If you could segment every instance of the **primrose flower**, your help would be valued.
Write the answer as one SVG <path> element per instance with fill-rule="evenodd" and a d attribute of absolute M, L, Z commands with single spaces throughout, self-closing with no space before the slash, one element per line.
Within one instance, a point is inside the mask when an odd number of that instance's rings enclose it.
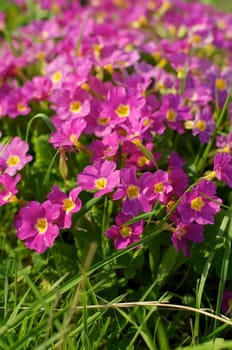
<path fill-rule="evenodd" d="M 60 213 L 58 218 L 57 221 L 58 226 L 62 229 L 66 228 L 70 228 L 72 224 L 71 217 L 72 219 L 72 214 L 79 211 L 82 205 L 81 200 L 76 197 L 80 194 L 81 188 L 76 188 L 72 189 L 68 197 L 64 192 L 61 191 L 57 185 L 55 185 L 52 190 L 52 192 L 48 194 L 47 198 L 51 201 L 54 206 L 58 208 Z"/>
<path fill-rule="evenodd" d="M 216 191 L 216 185 L 211 181 L 204 179 L 189 192 L 184 193 L 181 201 L 177 209 L 181 217 L 184 224 L 192 223 L 194 221 L 199 224 L 203 225 L 208 224 L 214 224 L 214 215 L 220 211 L 220 205 L 223 201 L 215 195 Z"/>
<path fill-rule="evenodd" d="M 61 120 L 70 120 L 70 118 L 77 118 L 84 117 L 88 115 L 90 111 L 90 100 L 89 102 L 90 97 L 87 92 L 79 87 L 71 91 L 60 89 L 56 89 L 53 93 L 50 99 L 53 103 L 52 107 L 57 113 L 57 114 Z"/>
<path fill-rule="evenodd" d="M 113 225 L 105 232 L 105 236 L 110 239 L 114 239 L 114 245 L 116 249 L 121 249 L 125 248 L 130 244 L 137 242 L 140 238 L 143 231 L 144 222 L 145 221 L 141 220 L 132 224 L 124 225 L 124 224 L 132 218 L 130 215 L 126 215 L 122 213 L 119 213 L 115 219 L 117 225 Z"/>
<path fill-rule="evenodd" d="M 33 78 L 32 81 L 26 82 L 24 86 L 24 90 L 27 91 L 28 95 L 31 95 L 31 99 L 35 99 L 36 101 L 40 101 L 45 100 L 48 98 L 51 93 L 52 88 L 52 84 L 49 78 L 47 77 L 39 76 L 37 76 Z"/>
<path fill-rule="evenodd" d="M 107 98 L 102 107 L 102 110 L 100 114 L 101 119 L 109 118 L 111 115 L 110 122 L 114 125 L 124 123 L 128 118 L 132 124 L 132 122 L 137 119 L 141 116 L 141 110 L 145 103 L 145 99 L 138 94 L 136 90 L 130 88 L 127 92 L 126 87 L 121 86 L 117 87 L 114 87 L 108 91 Z"/>
<path fill-rule="evenodd" d="M 171 239 L 176 250 L 182 249 L 184 253 L 185 256 L 190 256 L 189 248 L 188 245 L 188 241 L 197 242 L 197 243 L 202 242 L 204 238 L 203 235 L 203 229 L 204 231 L 203 225 L 195 224 L 196 223 L 187 224 L 179 223 L 176 228 L 176 229 L 172 235 Z"/>
<path fill-rule="evenodd" d="M 151 205 L 149 202 L 149 197 L 146 193 L 149 186 L 149 182 L 150 178 L 148 172 L 143 173 L 139 179 L 137 179 L 136 174 L 136 167 L 132 165 L 129 169 L 125 168 L 120 171 L 121 183 L 116 191 L 113 195 L 113 200 L 117 200 L 123 198 L 122 209 L 123 213 L 129 215 L 135 216 L 142 212 L 147 212 L 151 210 Z"/>
<path fill-rule="evenodd" d="M 30 111 L 30 108 L 28 104 L 29 102 L 29 98 L 27 94 L 26 95 L 27 90 L 22 87 L 21 89 L 18 88 L 14 90 L 9 94 L 8 99 L 8 113 L 11 118 L 15 118 L 19 116 L 20 115 L 28 115 Z"/>
<path fill-rule="evenodd" d="M 110 160 L 114 160 L 114 157 L 117 156 L 120 143 L 119 137 L 117 133 L 115 132 L 112 133 L 105 136 L 100 140 L 93 140 L 90 146 L 89 147 L 92 152 L 92 154 L 91 161 L 95 161 L 101 159 Z"/>
<path fill-rule="evenodd" d="M 54 88 L 59 88 L 61 87 L 64 80 L 68 73 L 71 72 L 72 68 L 71 69 L 70 63 L 69 65 L 66 58 L 65 60 L 65 56 L 59 55 L 54 59 L 50 62 L 50 63 L 46 65 L 46 69 L 45 71 L 46 75 L 51 81 Z"/>
<path fill-rule="evenodd" d="M 194 136 L 197 135 L 199 136 L 199 139 L 201 143 L 208 143 L 213 132 L 215 128 L 215 122 L 212 115 L 212 111 L 207 106 L 200 111 L 196 114 L 196 117 L 194 122 L 194 126 L 192 132 Z"/>
<path fill-rule="evenodd" d="M 6 170 L 3 172 L 9 175 L 13 176 L 17 173 L 16 172 L 20 170 L 24 167 L 26 163 L 30 162 L 32 160 L 32 156 L 30 155 L 26 155 L 27 152 L 29 148 L 28 144 L 26 141 L 22 141 L 19 137 L 14 137 L 11 141 L 5 148 L 2 155 L 0 158 L 5 161 Z"/>
<path fill-rule="evenodd" d="M 222 134 L 218 136 L 217 135 L 216 141 L 216 145 L 220 150 L 222 152 L 231 152 L 232 150 L 232 130 L 228 135 L 226 134 Z"/>
<path fill-rule="evenodd" d="M 55 206 L 48 200 L 41 204 L 37 201 L 33 201 L 29 202 L 27 206 L 21 208 L 15 218 L 15 226 L 17 230 L 17 234 L 16 234 L 18 238 L 25 241 L 25 245 L 30 249 L 37 251 L 39 253 L 43 253 L 47 248 L 52 246 L 56 238 L 59 234 L 59 229 L 56 223 L 59 216 L 59 209 Z"/>
<path fill-rule="evenodd" d="M 216 172 L 216 176 L 218 180 L 225 182 L 231 189 L 232 187 L 232 158 L 230 154 L 228 153 L 217 153 L 214 158 L 214 171 Z"/>
<path fill-rule="evenodd" d="M 222 302 L 221 307 L 222 313 L 226 314 L 230 316 L 232 316 L 232 292 L 228 290 L 225 290 L 222 297 Z"/>
<path fill-rule="evenodd" d="M 0 174 L 0 206 L 11 202 L 14 201 L 15 197 L 15 196 L 18 191 L 16 187 L 16 184 L 20 181 L 21 177 L 19 174 L 15 177 L 11 177 L 10 175 L 3 173 L 5 174 Z"/>
<path fill-rule="evenodd" d="M 165 96 L 164 96 L 162 100 L 162 103 L 160 109 L 154 114 L 162 117 L 160 118 L 165 118 L 165 120 L 169 127 L 174 130 L 181 134 L 185 132 L 184 125 L 183 127 L 183 122 L 187 120 L 192 119 L 192 117 L 191 113 L 188 108 L 184 106 L 182 97 L 179 95 L 169 94 Z"/>
<path fill-rule="evenodd" d="M 149 197 L 149 200 L 154 204 L 158 199 L 162 204 L 166 204 L 168 200 L 168 196 L 169 194 L 172 190 L 173 189 L 171 184 L 170 184 L 168 172 L 161 170 L 157 170 L 155 173 L 150 176 L 149 187 L 149 188 L 146 193 Z"/>
<path fill-rule="evenodd" d="M 52 132 L 49 142 L 56 148 L 71 148 L 76 146 L 81 135 L 86 126 L 86 121 L 82 118 L 76 118 L 68 121 L 64 121 L 62 122 L 59 120 L 53 121 L 56 126 L 56 131 Z"/>
<path fill-rule="evenodd" d="M 78 174 L 77 179 L 78 185 L 84 190 L 93 190 L 98 191 L 94 195 L 94 197 L 102 196 L 104 194 L 112 192 L 115 187 L 119 185 L 119 170 L 115 170 L 116 168 L 116 162 L 111 161 L 100 160 L 102 161 L 97 161 L 91 166 L 86 166 L 83 172 Z"/>

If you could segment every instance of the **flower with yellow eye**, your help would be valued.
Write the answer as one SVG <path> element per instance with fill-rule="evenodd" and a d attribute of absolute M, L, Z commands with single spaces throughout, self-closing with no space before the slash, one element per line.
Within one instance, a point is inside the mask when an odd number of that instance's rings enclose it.
<path fill-rule="evenodd" d="M 20 170 L 24 167 L 26 163 L 30 162 L 32 160 L 32 156 L 30 155 L 26 155 L 27 152 L 29 148 L 28 144 L 26 141 L 22 141 L 19 137 L 14 137 L 1 153 L 3 153 L 1 157 L 5 162 L 6 169 L 5 169 L 4 173 L 14 176 L 16 172 Z"/>
<path fill-rule="evenodd" d="M 31 201 L 25 206 L 21 208 L 16 216 L 15 221 L 15 225 L 17 232 L 16 234 L 18 238 L 25 241 L 25 245 L 30 249 L 37 251 L 39 253 L 43 253 L 47 248 L 52 246 L 56 238 L 59 234 L 59 229 L 56 221 L 59 215 L 59 209 L 55 206 L 48 200 L 41 204 L 36 201 Z"/>
<path fill-rule="evenodd" d="M 184 193 L 181 201 L 177 208 L 182 220 L 184 224 L 195 222 L 202 225 L 209 224 L 214 224 L 214 215 L 220 211 L 220 206 L 222 202 L 220 198 L 216 196 L 216 185 L 211 181 L 204 179 L 198 184 L 189 192 Z"/>
<path fill-rule="evenodd" d="M 72 214 L 78 212 L 81 208 L 82 204 L 80 198 L 79 200 L 78 196 L 81 190 L 81 188 L 73 188 L 68 196 L 63 192 L 61 191 L 57 185 L 55 185 L 52 190 L 48 195 L 47 198 L 51 201 L 54 206 L 58 208 L 59 212 L 59 215 L 56 222 L 61 229 L 68 228 L 70 228 L 72 224 Z"/>
<path fill-rule="evenodd" d="M 116 249 L 122 249 L 126 247 L 130 244 L 137 242 L 140 238 L 143 231 L 144 221 L 142 220 L 136 222 L 135 224 L 123 225 L 132 218 L 132 216 L 123 214 L 124 213 L 119 213 L 115 219 L 116 225 L 113 225 L 105 232 L 105 236 L 110 239 L 114 239 L 114 245 Z"/>
<path fill-rule="evenodd" d="M 113 190 L 119 183 L 119 170 L 115 170 L 116 168 L 116 163 L 112 161 L 104 161 L 97 161 L 91 166 L 86 166 L 83 172 L 78 174 L 77 179 L 78 185 L 82 187 L 83 190 L 95 190 L 96 192 L 94 195 L 95 197 L 100 196 L 113 191 Z"/>

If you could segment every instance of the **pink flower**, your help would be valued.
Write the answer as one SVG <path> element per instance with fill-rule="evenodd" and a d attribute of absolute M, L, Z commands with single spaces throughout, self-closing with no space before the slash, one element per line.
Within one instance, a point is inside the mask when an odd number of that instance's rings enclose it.
<path fill-rule="evenodd" d="M 0 174 L 0 206 L 9 203 L 13 201 L 15 197 L 15 195 L 18 191 L 16 187 L 16 184 L 20 181 L 21 177 L 19 174 L 14 177 L 9 176 L 11 175 L 5 174 Z"/>
<path fill-rule="evenodd" d="M 113 160 L 118 154 L 118 149 L 120 145 L 120 140 L 118 134 L 114 132 L 105 136 L 100 140 L 93 140 L 90 146 L 89 147 L 92 152 L 91 162 L 92 161 L 93 162 L 100 159 L 111 160 Z"/>
<path fill-rule="evenodd" d="M 82 187 L 83 190 L 93 190 L 98 191 L 94 195 L 94 197 L 97 197 L 113 191 L 113 190 L 119 183 L 119 170 L 115 170 L 116 168 L 116 163 L 112 161 L 104 161 L 97 161 L 91 166 L 87 166 L 82 173 L 78 173 L 77 179 L 78 185 Z"/>
<path fill-rule="evenodd" d="M 214 215 L 220 211 L 220 205 L 223 201 L 215 195 L 216 191 L 216 185 L 211 181 L 206 180 L 202 180 L 199 184 L 194 187 L 190 192 L 184 193 L 181 201 L 177 209 L 181 217 L 184 224 L 192 223 L 194 221 L 201 225 L 210 224 L 214 224 Z"/>
<path fill-rule="evenodd" d="M 214 171 L 216 172 L 216 176 L 218 180 L 225 182 L 231 189 L 232 187 L 232 158 L 230 154 L 228 153 L 217 153 L 214 158 Z"/>
<path fill-rule="evenodd" d="M 143 231 L 144 221 L 142 220 L 130 225 L 122 225 L 131 219 L 132 218 L 130 215 L 126 215 L 122 213 L 119 213 L 116 218 L 115 220 L 117 225 L 113 225 L 105 232 L 105 236 L 109 238 L 114 240 L 114 245 L 116 249 L 122 249 L 127 247 L 128 245 L 133 243 L 139 241 L 140 238 Z"/>
<path fill-rule="evenodd" d="M 216 146 L 223 152 L 231 152 L 232 150 L 232 131 L 229 131 L 231 132 L 227 135 L 228 134 L 222 134 L 218 136 L 217 135 L 216 142 Z M 231 114 L 232 116 L 232 113 Z"/>
<path fill-rule="evenodd" d="M 151 174 L 149 184 L 149 188 L 146 193 L 149 197 L 149 199 L 153 204 L 158 200 L 163 204 L 167 204 L 168 199 L 169 195 L 173 188 L 169 181 L 169 177 L 168 172 L 162 170 L 158 170 L 153 174 Z"/>
<path fill-rule="evenodd" d="M 171 238 L 171 239 L 176 250 L 182 249 L 184 253 L 185 256 L 189 256 L 190 254 L 188 245 L 188 241 L 197 242 L 202 242 L 204 238 L 203 235 L 203 225 L 196 224 L 192 223 L 193 224 L 187 224 L 179 223 L 176 228 Z"/>
<path fill-rule="evenodd" d="M 211 109 L 207 107 L 206 107 L 199 111 L 196 115 L 196 117 L 194 122 L 194 126 L 192 132 L 194 136 L 197 135 L 199 136 L 199 139 L 201 143 L 208 143 L 210 139 L 210 135 L 211 136 L 215 129 L 215 121 L 214 121 Z"/>
<path fill-rule="evenodd" d="M 125 168 L 120 171 L 121 183 L 118 187 L 117 191 L 113 194 L 113 200 L 117 200 L 123 197 L 122 209 L 123 213 L 129 215 L 135 216 L 142 212 L 146 212 L 150 211 L 152 207 L 149 201 L 149 195 L 146 194 L 147 190 L 149 187 L 150 177 L 148 172 L 142 174 L 138 180 L 136 174 L 136 167 L 132 165 L 129 169 L 125 169 Z"/>
<path fill-rule="evenodd" d="M 68 197 L 64 192 L 61 191 L 57 185 L 55 185 L 52 190 L 52 192 L 48 194 L 47 198 L 51 201 L 53 205 L 59 209 L 59 213 L 60 213 L 58 218 L 57 221 L 58 226 L 62 229 L 71 227 L 72 223 L 71 218 L 72 220 L 72 214 L 79 211 L 82 205 L 81 200 L 76 197 L 80 194 L 81 188 L 76 188 L 72 189 Z"/>
<path fill-rule="evenodd" d="M 22 141 L 19 137 L 14 137 L 4 150 L 1 158 L 5 161 L 6 167 L 4 173 L 14 176 L 16 172 L 20 170 L 24 167 L 26 163 L 30 162 L 32 160 L 32 156 L 30 155 L 26 155 L 27 152 L 29 148 L 28 144 L 26 141 Z"/>
<path fill-rule="evenodd" d="M 50 100 L 53 102 L 52 108 L 57 112 L 57 114 L 61 120 L 68 120 L 72 119 L 85 117 L 89 114 L 90 110 L 90 95 L 85 91 L 79 87 L 78 87 L 73 90 L 69 91 L 70 90 L 59 89 L 55 90 Z"/>
<path fill-rule="evenodd" d="M 109 124 L 113 126 L 118 124 L 122 124 L 129 121 L 131 125 L 137 120 L 141 117 L 142 108 L 145 104 L 145 99 L 139 95 L 137 91 L 133 89 L 126 90 L 126 88 L 121 86 L 117 86 L 119 87 L 114 87 L 109 90 L 107 96 L 107 100 L 103 103 L 102 110 L 99 116 L 103 121 L 107 119 Z"/>
<path fill-rule="evenodd" d="M 19 116 L 20 115 L 28 115 L 30 111 L 30 108 L 28 104 L 29 102 L 29 97 L 24 90 L 22 86 L 21 88 L 18 88 L 12 91 L 8 97 L 8 113 L 11 118 L 15 118 Z"/>
<path fill-rule="evenodd" d="M 40 101 L 48 99 L 48 98 L 51 93 L 52 88 L 52 84 L 49 78 L 47 77 L 40 76 L 36 76 L 31 80 L 33 81 L 28 81 L 24 86 L 24 91 L 28 93 L 31 97 L 31 99 L 35 99 L 36 101 Z"/>
<path fill-rule="evenodd" d="M 17 230 L 17 237 L 20 239 L 25 241 L 25 245 L 30 249 L 37 251 L 39 253 L 43 253 L 47 248 L 52 246 L 56 238 L 59 234 L 59 228 L 55 223 L 59 215 L 59 209 L 55 206 L 48 200 L 41 204 L 37 201 L 33 201 L 29 202 L 27 206 L 21 208 L 19 212 L 15 218 L 15 226 Z"/>
<path fill-rule="evenodd" d="M 56 124 L 56 131 L 52 132 L 49 142 L 56 148 L 60 147 L 69 149 L 75 147 L 78 143 L 78 141 L 84 130 L 86 126 L 86 122 L 83 118 L 79 118 L 71 119 L 71 117 L 69 121 L 65 121 L 57 120 L 55 124 Z"/>
<path fill-rule="evenodd" d="M 183 122 L 192 118 L 191 112 L 190 112 L 188 108 L 184 106 L 184 102 L 181 96 L 179 95 L 167 94 L 169 95 L 164 96 L 162 100 L 162 103 L 160 109 L 154 114 L 157 116 L 163 119 L 164 118 L 169 127 L 174 130 L 181 134 L 185 132 L 184 125 L 183 127 Z"/>

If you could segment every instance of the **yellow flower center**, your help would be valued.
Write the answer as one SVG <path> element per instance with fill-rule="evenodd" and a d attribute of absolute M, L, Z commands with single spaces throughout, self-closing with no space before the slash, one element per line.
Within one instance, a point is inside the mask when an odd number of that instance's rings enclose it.
<path fill-rule="evenodd" d="M 20 103 L 17 103 L 17 108 L 19 112 L 22 112 L 26 110 L 26 108 L 25 104 L 22 103 L 22 102 L 18 102 Z"/>
<path fill-rule="evenodd" d="M 106 64 L 104 67 L 105 71 L 106 69 L 111 75 L 113 72 L 113 68 L 112 64 Z"/>
<path fill-rule="evenodd" d="M 138 198 L 139 194 L 139 192 L 140 188 L 134 185 L 129 185 L 126 192 L 127 192 L 127 195 L 130 200 L 132 200 Z"/>
<path fill-rule="evenodd" d="M 116 114 L 120 117 L 127 117 L 129 115 L 130 111 L 130 106 L 128 105 L 120 104 L 116 110 L 115 109 Z"/>
<path fill-rule="evenodd" d="M 74 144 L 76 144 L 77 140 L 77 135 L 73 133 L 72 133 L 70 137 L 70 141 Z"/>
<path fill-rule="evenodd" d="M 71 210 L 75 208 L 75 205 L 73 201 L 71 200 L 73 199 L 67 198 L 63 200 L 63 208 L 65 211 L 69 213 Z"/>
<path fill-rule="evenodd" d="M 119 231 L 122 237 L 125 238 L 131 235 L 131 233 L 132 229 L 130 227 L 126 226 L 122 227 Z"/>
<path fill-rule="evenodd" d="M 89 91 L 90 89 L 90 85 L 89 87 L 88 83 L 83 83 L 81 86 L 82 89 L 86 91 Z"/>
<path fill-rule="evenodd" d="M 200 35 L 198 34 L 194 34 L 191 39 L 191 42 L 195 44 L 200 44 L 202 39 Z"/>
<path fill-rule="evenodd" d="M 184 235 L 186 232 L 186 230 L 182 227 L 181 226 L 179 233 L 178 231 L 177 237 L 180 241 L 181 239 Z"/>
<path fill-rule="evenodd" d="M 163 192 L 164 186 L 162 185 L 164 184 L 160 182 L 160 183 L 155 184 L 154 187 L 154 192 L 159 192 L 159 193 Z"/>
<path fill-rule="evenodd" d="M 113 3 L 117 6 L 121 8 L 128 8 L 129 5 L 128 0 L 113 0 Z"/>
<path fill-rule="evenodd" d="M 227 88 L 227 84 L 225 80 L 226 79 L 219 78 L 217 79 L 216 80 L 215 85 L 217 90 L 222 91 L 226 89 Z"/>
<path fill-rule="evenodd" d="M 35 226 L 35 228 L 39 231 L 37 232 L 41 235 L 45 233 L 48 227 L 48 224 L 46 218 L 39 218 L 37 221 L 37 222 Z"/>
<path fill-rule="evenodd" d="M 37 59 L 41 61 L 45 59 L 45 53 L 42 51 L 38 52 L 36 55 Z"/>
<path fill-rule="evenodd" d="M 201 132 L 205 130 L 206 129 L 206 125 L 205 121 L 201 120 L 200 119 L 197 123 L 197 127 Z"/>
<path fill-rule="evenodd" d="M 40 37 L 42 40 L 46 40 L 49 36 L 48 32 L 47 31 L 43 31 L 40 33 Z"/>
<path fill-rule="evenodd" d="M 62 77 L 62 72 L 58 70 L 58 71 L 55 72 L 52 77 L 52 81 L 53 83 L 57 83 L 61 81 Z"/>
<path fill-rule="evenodd" d="M 99 58 L 100 57 L 103 46 L 100 44 L 94 44 L 93 46 L 93 50 L 96 57 Z"/>
<path fill-rule="evenodd" d="M 7 163 L 7 165 L 10 167 L 17 165 L 19 163 L 20 159 L 17 155 L 12 155 L 8 158 Z"/>
<path fill-rule="evenodd" d="M 12 192 L 10 192 L 5 196 L 3 197 L 3 201 L 6 202 L 11 202 L 11 201 L 13 197 L 13 196 Z"/>
<path fill-rule="evenodd" d="M 97 123 L 100 125 L 105 126 L 109 124 L 110 118 L 103 118 L 99 117 L 97 120 Z"/>
<path fill-rule="evenodd" d="M 191 208 L 195 210 L 200 212 L 203 206 L 204 206 L 204 202 L 200 196 L 198 197 L 197 197 L 191 201 Z"/>
<path fill-rule="evenodd" d="M 169 109 L 166 114 L 166 119 L 171 122 L 175 122 L 177 114 L 176 113 L 173 109 Z"/>
<path fill-rule="evenodd" d="M 82 107 L 80 101 L 74 101 L 70 103 L 70 107 L 69 108 L 70 112 L 75 113 L 75 114 L 79 113 Z"/>
<path fill-rule="evenodd" d="M 173 208 L 176 202 L 174 200 L 170 200 L 167 205 L 167 208 L 170 210 Z"/>
<path fill-rule="evenodd" d="M 151 119 L 150 118 L 146 118 L 144 122 L 143 123 L 144 128 L 145 127 L 151 123 Z"/>
<path fill-rule="evenodd" d="M 100 190 L 106 188 L 107 183 L 107 179 L 103 177 L 101 178 L 100 178 L 96 180 L 95 181 L 95 185 L 96 189 Z"/>
<path fill-rule="evenodd" d="M 182 67 L 178 67 L 177 72 L 177 77 L 181 79 L 184 77 L 184 68 Z"/>
<path fill-rule="evenodd" d="M 137 164 L 141 167 L 146 165 L 150 162 L 149 161 L 145 156 L 140 156 L 137 161 Z"/>

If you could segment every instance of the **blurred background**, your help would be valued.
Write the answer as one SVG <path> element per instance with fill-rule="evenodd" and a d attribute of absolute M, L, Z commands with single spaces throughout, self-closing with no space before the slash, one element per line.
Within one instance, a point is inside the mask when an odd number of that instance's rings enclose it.
<path fill-rule="evenodd" d="M 220 10 L 226 12 L 232 12 L 232 0 L 201 0 L 201 2 L 209 5 L 213 5 L 219 9 Z"/>

